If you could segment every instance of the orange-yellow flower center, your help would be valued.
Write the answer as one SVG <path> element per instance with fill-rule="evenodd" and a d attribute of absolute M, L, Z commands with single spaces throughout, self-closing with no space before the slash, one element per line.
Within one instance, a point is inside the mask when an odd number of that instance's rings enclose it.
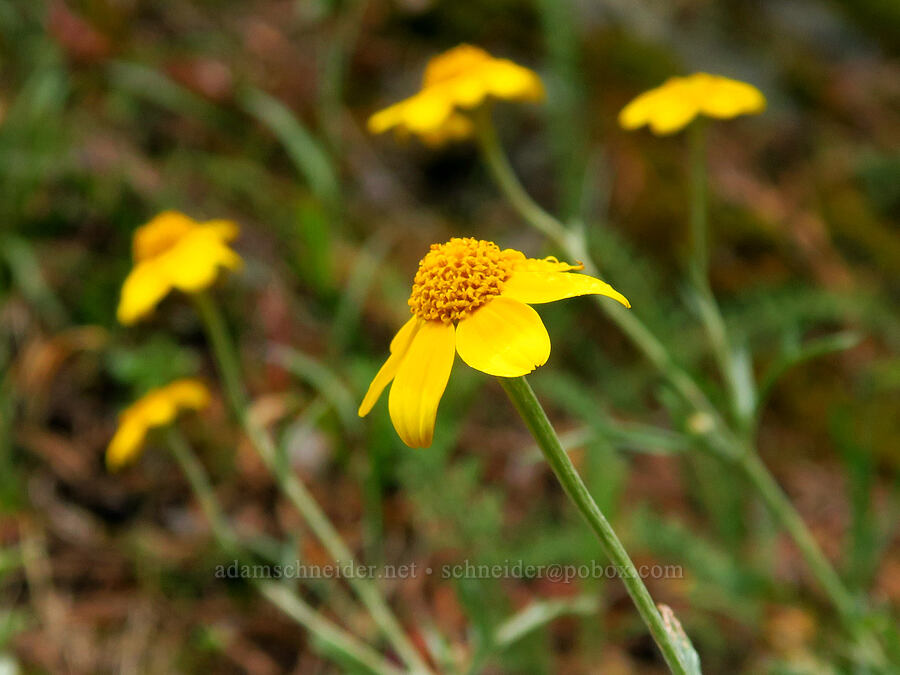
<path fill-rule="evenodd" d="M 430 251 L 420 262 L 408 303 L 413 313 L 422 319 L 447 323 L 459 321 L 501 293 L 503 284 L 509 277 L 516 257 L 514 251 L 503 251 L 493 242 L 468 238 L 453 238 L 444 244 L 433 244 Z"/>

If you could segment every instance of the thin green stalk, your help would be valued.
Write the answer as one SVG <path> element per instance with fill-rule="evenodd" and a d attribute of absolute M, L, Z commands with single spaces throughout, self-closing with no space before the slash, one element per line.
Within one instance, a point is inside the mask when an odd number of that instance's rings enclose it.
<path fill-rule="evenodd" d="M 215 304 L 205 293 L 197 293 L 194 297 L 217 363 L 232 410 L 256 450 L 285 495 L 303 516 L 310 528 L 337 563 L 355 563 L 354 556 L 308 489 L 285 463 L 269 433 L 255 421 L 248 411 L 248 403 L 240 371 L 240 364 L 222 317 Z M 411 671 L 418 673 L 430 673 L 430 669 L 393 614 L 377 586 L 362 575 L 351 575 L 347 580 L 382 631 Z"/>
<path fill-rule="evenodd" d="M 388 662 L 377 652 L 340 627 L 324 617 L 289 588 L 277 582 L 253 579 L 252 583 L 263 596 L 329 646 L 372 672 L 382 675 L 397 675 L 400 671 Z M 186 477 L 212 528 L 214 536 L 222 549 L 228 553 L 235 554 L 239 552 L 237 537 L 225 519 L 206 471 L 182 435 L 172 427 L 166 435 L 169 447 Z"/>
<path fill-rule="evenodd" d="M 166 440 L 171 451 L 186 477 L 211 527 L 215 538 L 226 552 L 232 552 L 237 546 L 237 539 L 223 515 L 218 501 L 206 471 L 188 444 L 183 435 L 174 428 L 169 428 L 166 434 Z"/>
<path fill-rule="evenodd" d="M 706 127 L 702 120 L 697 120 L 689 126 L 690 210 L 689 214 L 691 254 L 691 273 L 699 283 L 707 285 L 709 261 L 708 238 L 708 222 L 707 199 L 708 189 L 706 165 Z"/>
<path fill-rule="evenodd" d="M 734 417 L 743 429 L 749 428 L 748 414 L 752 414 L 753 406 L 743 406 L 742 389 L 724 319 L 710 285 L 709 272 L 709 241 L 707 147 L 706 126 L 702 119 L 693 122 L 689 127 L 689 214 L 691 249 L 689 272 L 696 290 L 700 318 L 708 337 L 721 375 L 728 388 Z"/>
<path fill-rule="evenodd" d="M 805 523 L 756 452 L 749 448 L 736 459 L 737 466 L 756 489 L 768 507 L 792 538 L 813 573 L 838 611 L 842 623 L 864 651 L 867 662 L 884 665 L 886 658 L 879 642 L 863 625 L 864 608 L 847 588 L 825 555 Z"/>
<path fill-rule="evenodd" d="M 391 664 L 367 645 L 359 641 L 335 624 L 322 617 L 308 604 L 282 584 L 271 581 L 258 581 L 254 583 L 261 594 L 290 617 L 308 628 L 321 640 L 336 650 L 351 657 L 371 671 L 380 675 L 399 675 L 404 672 Z"/>
<path fill-rule="evenodd" d="M 528 223 L 542 233 L 574 260 L 584 263 L 584 271 L 591 275 L 597 275 L 599 270 L 589 254 L 583 231 L 571 231 L 536 203 L 525 190 L 512 169 L 498 140 L 494 126 L 489 115 L 485 110 L 476 121 L 477 137 L 483 157 L 494 179 L 511 204 Z M 718 412 L 692 377 L 675 363 L 665 346 L 633 312 L 618 304 L 597 296 L 598 307 L 623 330 L 650 362 L 663 372 L 674 387 L 697 411 L 705 413 L 720 431 L 726 429 Z"/>
<path fill-rule="evenodd" d="M 617 568 L 629 594 L 662 654 L 672 673 L 687 674 L 688 670 L 679 657 L 679 649 L 666 629 L 660 614 L 631 559 L 612 528 L 590 494 L 560 442 L 558 437 L 525 377 L 513 378 L 498 378 L 501 384 L 539 446 L 566 493 L 596 534 L 606 554 Z"/>
<path fill-rule="evenodd" d="M 617 303 L 609 302 L 598 296 L 598 305 L 661 372 L 677 392 L 699 413 L 704 414 L 712 424 L 705 438 L 711 450 L 724 459 L 739 464 L 774 516 L 796 543 L 807 565 L 845 620 L 857 614 L 845 611 L 852 605 L 846 601 L 850 595 L 792 504 L 780 490 L 771 474 L 745 439 L 733 431 L 693 378 L 675 362 L 664 345 L 636 315 Z M 528 196 L 512 170 L 497 140 L 490 117 L 484 114 L 477 121 L 479 145 L 486 163 L 501 190 L 524 220 L 548 237 L 568 255 L 584 263 L 585 272 L 596 276 L 597 268 L 588 254 L 583 232 L 569 230 Z M 868 645 L 868 653 L 880 654 L 880 646 L 874 637 L 868 634 L 860 640 Z M 860 635 L 861 627 L 853 625 L 851 634 Z"/>
<path fill-rule="evenodd" d="M 521 184 L 500 145 L 495 127 L 490 118 L 490 109 L 485 107 L 478 111 L 479 117 L 476 121 L 478 140 L 490 170 L 506 196 L 529 223 L 553 241 L 562 244 L 568 237 L 567 230 L 558 220 L 549 214 L 534 201 Z"/>

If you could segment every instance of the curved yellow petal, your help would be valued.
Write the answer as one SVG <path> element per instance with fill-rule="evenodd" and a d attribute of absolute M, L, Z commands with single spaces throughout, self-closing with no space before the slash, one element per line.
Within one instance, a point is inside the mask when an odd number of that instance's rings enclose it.
<path fill-rule="evenodd" d="M 426 88 L 445 82 L 462 74 L 476 71 L 485 64 L 490 63 L 493 59 L 489 53 L 478 47 L 464 43 L 431 58 L 425 68 L 422 86 Z"/>
<path fill-rule="evenodd" d="M 762 93 L 755 87 L 747 83 L 716 76 L 704 95 L 701 105 L 702 112 L 709 116 L 722 119 L 728 119 L 744 114 L 754 114 L 762 112 L 766 106 L 766 100 Z"/>
<path fill-rule="evenodd" d="M 652 132 L 658 135 L 666 135 L 678 132 L 690 123 L 699 114 L 699 105 L 683 92 L 679 91 L 672 95 L 660 98 L 653 111 L 649 121 L 649 126 Z"/>
<path fill-rule="evenodd" d="M 494 60 L 491 66 L 485 69 L 483 76 L 487 92 L 497 98 L 508 100 L 529 101 L 542 101 L 545 96 L 545 91 L 539 76 L 533 71 L 506 59 Z"/>
<path fill-rule="evenodd" d="M 198 410 L 208 406 L 210 399 L 210 393 L 206 386 L 200 381 L 192 378 L 184 378 L 173 382 L 168 385 L 162 390 L 173 402 L 178 407 Z"/>
<path fill-rule="evenodd" d="M 133 258 L 138 262 L 150 259 L 160 255 L 173 246 L 182 237 L 197 225 L 196 221 L 182 213 L 172 210 L 160 213 L 148 222 L 135 230 L 133 237 Z"/>
<path fill-rule="evenodd" d="M 488 94 L 488 88 L 483 78 L 476 73 L 457 77 L 451 81 L 442 86 L 442 90 L 445 90 L 444 96 L 450 100 L 457 106 L 468 109 L 473 108 L 481 104 Z"/>
<path fill-rule="evenodd" d="M 402 113 L 405 108 L 405 101 L 392 105 L 373 114 L 369 118 L 367 122 L 367 127 L 370 133 L 379 134 L 384 132 L 402 123 Z"/>
<path fill-rule="evenodd" d="M 158 260 L 154 259 L 139 263 L 130 272 L 123 285 L 117 312 L 117 319 L 124 325 L 132 324 L 150 313 L 172 288 L 171 282 Z"/>
<path fill-rule="evenodd" d="M 636 129 L 648 123 L 658 104 L 660 93 L 660 88 L 642 93 L 625 106 L 619 113 L 618 120 L 620 126 L 627 130 L 631 130 Z"/>
<path fill-rule="evenodd" d="M 232 269 L 239 268 L 242 263 L 241 258 L 221 240 L 215 231 L 199 229 L 186 236 L 172 249 L 165 256 L 166 273 L 169 277 L 173 286 L 185 292 L 194 292 L 205 289 L 213 284 L 221 267 Z"/>
<path fill-rule="evenodd" d="M 509 278 L 504 283 L 501 296 L 529 304 L 540 304 L 588 294 L 602 295 L 615 299 L 626 307 L 630 307 L 629 301 L 609 284 L 591 276 L 567 271 L 576 268 L 570 265 L 551 260 L 527 259 L 515 267 Z"/>
<path fill-rule="evenodd" d="M 133 419 L 122 421 L 107 448 L 105 459 L 108 470 L 115 471 L 136 458 L 140 451 L 145 439 L 148 429 L 140 420 Z"/>
<path fill-rule="evenodd" d="M 373 379 L 358 409 L 358 415 L 363 418 L 371 411 L 384 389 L 394 378 L 402 360 L 420 324 L 420 320 L 413 316 L 398 332 L 393 339 L 390 346 L 390 355 Z"/>
<path fill-rule="evenodd" d="M 459 322 L 456 332 L 456 349 L 463 361 L 473 368 L 491 375 L 505 377 L 515 377 L 527 374 L 547 362 L 551 347 L 549 337 L 541 319 L 535 310 L 520 301 L 501 295 L 476 310 L 469 316 Z"/>
<path fill-rule="evenodd" d="M 389 395 L 389 412 L 396 431 L 405 444 L 411 447 L 427 447 L 431 445 L 437 409 L 451 372 L 455 351 L 455 333 L 452 325 L 434 321 L 423 322 L 411 341 L 406 352 L 399 365 Z"/>
<path fill-rule="evenodd" d="M 460 113 L 452 113 L 442 126 L 434 132 L 420 134 L 421 139 L 425 145 L 434 148 L 440 147 L 448 142 L 463 140 L 471 137 L 474 133 L 474 125 L 471 119 Z"/>
<path fill-rule="evenodd" d="M 221 219 L 206 221 L 200 224 L 200 229 L 208 231 L 212 233 L 223 242 L 229 242 L 238 237 L 240 231 L 238 225 L 232 221 Z"/>
<path fill-rule="evenodd" d="M 429 133 L 438 130 L 442 125 L 452 114 L 454 101 L 445 96 L 441 96 L 438 92 L 424 91 L 414 96 L 407 101 L 403 113 L 403 123 L 412 133 Z"/>
<path fill-rule="evenodd" d="M 175 419 L 178 409 L 174 400 L 165 394 L 165 390 L 159 390 L 155 395 L 149 396 L 142 400 L 143 405 L 140 409 L 139 417 L 148 428 L 168 425 Z"/>

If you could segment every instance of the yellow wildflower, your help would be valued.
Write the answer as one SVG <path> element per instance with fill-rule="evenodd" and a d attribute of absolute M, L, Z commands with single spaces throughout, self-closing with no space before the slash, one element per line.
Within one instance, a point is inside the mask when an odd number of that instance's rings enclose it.
<path fill-rule="evenodd" d="M 239 234 L 237 225 L 227 220 L 215 220 L 199 223 L 179 212 L 167 210 L 136 230 L 133 240 L 134 266 L 123 284 L 117 315 L 122 324 L 132 324 L 149 314 L 162 299 L 173 289 L 189 292 L 197 292 L 213 284 L 220 268 L 237 269 L 242 263 L 241 259 L 227 244 Z"/>
<path fill-rule="evenodd" d="M 766 99 L 758 89 L 750 84 L 720 76 L 703 73 L 696 73 L 686 77 L 672 77 L 661 86 L 642 93 L 623 108 L 619 115 L 619 123 L 624 129 L 632 130 L 647 124 L 656 135 L 666 135 L 680 131 L 699 115 L 722 119 L 728 119 L 744 114 L 758 114 L 766 108 Z"/>
<path fill-rule="evenodd" d="M 495 243 L 471 238 L 452 238 L 448 243 L 432 245 L 428 254 L 420 261 L 409 301 L 413 316 L 397 333 L 390 344 L 390 355 L 373 380 L 359 408 L 359 416 L 367 415 L 387 385 L 393 380 L 389 398 L 389 411 L 394 427 L 401 438 L 409 447 L 427 447 L 431 444 L 438 405 L 448 380 L 456 352 L 471 367 L 493 376 L 514 377 L 525 375 L 547 361 L 551 347 L 548 334 L 537 312 L 529 306 L 587 294 L 606 295 L 629 307 L 627 299 L 608 284 L 591 276 L 571 272 L 583 267 L 560 262 L 554 258 L 531 259 L 514 249 L 501 250 Z"/>
<path fill-rule="evenodd" d="M 382 133 L 393 128 L 401 135 L 416 134 L 428 145 L 440 145 L 447 141 L 463 139 L 472 136 L 473 124 L 465 112 L 477 108 L 490 98 L 514 101 L 541 101 L 544 97 L 544 89 L 538 74 L 507 59 L 496 59 L 483 49 L 463 44 L 431 59 L 426 67 L 421 90 L 411 97 L 378 112 L 370 117 L 367 128 L 373 133 Z"/>
<path fill-rule="evenodd" d="M 209 390 L 196 379 L 185 378 L 173 382 L 163 387 L 152 390 L 120 414 L 118 428 L 107 449 L 106 456 L 107 467 L 112 471 L 137 458 L 143 446 L 147 434 L 151 428 L 165 426 L 173 422 L 179 412 L 187 409 L 198 410 L 207 406 L 210 398 Z"/>

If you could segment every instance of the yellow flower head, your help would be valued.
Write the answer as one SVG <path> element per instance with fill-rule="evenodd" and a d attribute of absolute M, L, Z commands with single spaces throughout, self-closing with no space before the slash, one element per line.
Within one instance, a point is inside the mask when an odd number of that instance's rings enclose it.
<path fill-rule="evenodd" d="M 525 375 L 547 361 L 551 347 L 548 334 L 537 312 L 529 306 L 587 294 L 606 295 L 629 307 L 627 299 L 605 282 L 587 275 L 571 272 L 583 267 L 560 262 L 554 258 L 531 259 L 514 249 L 502 250 L 492 242 L 468 238 L 454 238 L 443 244 L 433 244 L 428 254 L 420 261 L 409 302 L 413 316 L 399 331 L 390 343 L 390 355 L 373 380 L 359 409 L 360 417 L 368 414 L 387 385 L 393 380 L 389 398 L 389 411 L 395 430 L 409 447 L 427 447 L 431 444 L 438 405 L 448 380 L 456 352 L 471 367 L 494 376 L 515 377 Z"/>
<path fill-rule="evenodd" d="M 137 458 L 143 446 L 147 434 L 151 428 L 165 426 L 173 422 L 179 412 L 187 409 L 198 410 L 208 406 L 210 396 L 208 389 L 198 380 L 188 378 L 175 381 L 163 387 L 152 390 L 120 414 L 118 428 L 107 449 L 106 462 L 109 470 L 114 471 Z"/>
<path fill-rule="evenodd" d="M 544 97 L 544 89 L 540 79 L 536 73 L 507 59 L 497 59 L 478 47 L 463 44 L 431 59 L 426 67 L 421 90 L 413 96 L 376 113 L 368 120 L 368 128 L 373 133 L 382 133 L 393 128 L 401 135 L 416 134 L 427 144 L 437 146 L 451 140 L 458 140 L 470 137 L 473 131 L 472 120 L 463 112 L 476 108 L 490 98 L 514 101 L 541 101 Z"/>
<path fill-rule="evenodd" d="M 630 102 L 619 114 L 619 123 L 624 129 L 632 130 L 647 124 L 656 135 L 666 135 L 680 131 L 699 115 L 722 119 L 729 119 L 744 114 L 758 114 L 766 108 L 766 99 L 756 87 L 746 83 L 720 76 L 703 73 L 696 73 L 686 77 L 673 77 L 660 86 L 643 93 Z"/>
<path fill-rule="evenodd" d="M 243 261 L 227 244 L 239 234 L 237 225 L 227 220 L 216 220 L 200 223 L 179 212 L 167 210 L 136 230 L 133 240 L 134 266 L 123 284 L 117 315 L 120 322 L 127 325 L 134 323 L 150 313 L 161 300 L 173 289 L 189 292 L 197 292 L 213 284 L 220 268 L 237 269 Z"/>

